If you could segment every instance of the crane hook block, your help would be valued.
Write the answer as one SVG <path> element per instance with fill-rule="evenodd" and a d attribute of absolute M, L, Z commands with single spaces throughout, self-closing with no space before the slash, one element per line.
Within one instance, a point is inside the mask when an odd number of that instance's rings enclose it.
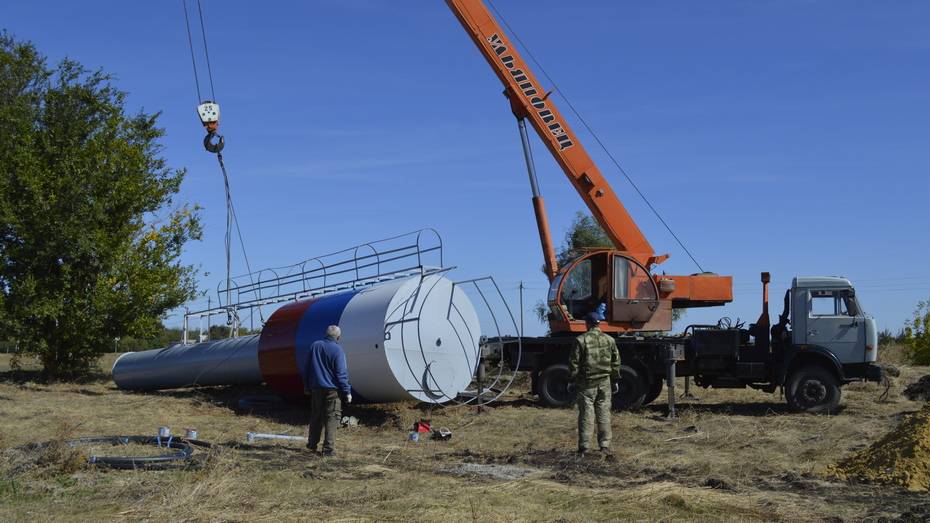
<path fill-rule="evenodd" d="M 215 133 L 218 126 L 220 115 L 220 109 L 218 104 L 210 100 L 206 100 L 201 104 L 197 106 L 197 112 L 202 123 L 209 133 Z"/>
<path fill-rule="evenodd" d="M 204 147 L 208 152 L 216 154 L 220 153 L 224 147 L 225 143 L 223 136 L 215 132 L 210 132 L 203 138 L 203 143 Z M 214 137 L 216 139 L 214 142 Z"/>

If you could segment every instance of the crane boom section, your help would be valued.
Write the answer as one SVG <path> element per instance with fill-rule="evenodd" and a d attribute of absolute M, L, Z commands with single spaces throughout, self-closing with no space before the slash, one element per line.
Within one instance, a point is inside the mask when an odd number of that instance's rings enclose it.
<path fill-rule="evenodd" d="M 527 65 L 481 0 L 446 0 L 449 6 L 504 85 L 514 113 L 519 118 L 527 118 L 605 232 L 618 250 L 623 251 L 648 267 L 655 259 L 652 247 L 599 170 L 555 105 Z"/>

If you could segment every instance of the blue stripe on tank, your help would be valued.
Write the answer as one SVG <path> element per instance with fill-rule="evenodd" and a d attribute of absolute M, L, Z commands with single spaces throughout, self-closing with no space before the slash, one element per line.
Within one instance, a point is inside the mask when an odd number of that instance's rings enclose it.
<path fill-rule="evenodd" d="M 295 354 L 302 383 L 306 383 L 306 368 L 310 346 L 316 341 L 324 338 L 326 329 L 330 325 L 338 325 L 342 314 L 348 304 L 359 291 L 353 290 L 318 298 L 309 306 L 300 320 L 295 337 Z"/>

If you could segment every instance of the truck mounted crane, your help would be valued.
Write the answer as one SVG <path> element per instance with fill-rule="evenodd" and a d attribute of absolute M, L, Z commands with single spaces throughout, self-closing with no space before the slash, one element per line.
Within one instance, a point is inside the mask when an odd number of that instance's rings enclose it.
<path fill-rule="evenodd" d="M 532 200 L 549 286 L 547 297 L 549 336 L 521 338 L 522 356 L 518 369 L 531 372 L 534 392 L 548 405 L 565 406 L 572 402 L 568 389 L 568 355 L 574 336 L 586 329 L 583 317 L 601 304 L 607 306 L 602 330 L 616 337 L 621 355 L 621 388 L 614 398 L 615 408 L 637 408 L 659 397 L 665 380 L 672 390 L 675 376 L 693 376 L 696 384 L 703 387 L 736 388 L 750 387 L 771 392 L 783 386 L 789 405 L 798 411 L 834 411 L 840 400 L 840 385 L 856 380 L 880 381 L 882 369 L 876 365 L 877 337 L 875 322 L 861 310 L 849 279 L 835 277 L 795 278 L 785 297 L 785 308 L 776 325 L 771 326 L 768 314 L 768 273 L 762 273 L 763 311 L 756 323 L 746 328 L 724 322 L 713 325 L 690 325 L 682 336 L 644 335 L 671 331 L 673 308 L 720 306 L 733 301 L 732 277 L 708 273 L 677 276 L 654 274 L 652 269 L 669 258 L 667 254 L 657 255 L 539 81 L 482 0 L 446 0 L 450 8 L 503 85 L 506 98 L 517 121 L 532 192 Z M 525 127 L 528 120 L 615 248 L 592 250 L 558 266 L 544 204 L 539 188 Z M 504 354 L 517 354 L 515 340 L 495 340 Z"/>

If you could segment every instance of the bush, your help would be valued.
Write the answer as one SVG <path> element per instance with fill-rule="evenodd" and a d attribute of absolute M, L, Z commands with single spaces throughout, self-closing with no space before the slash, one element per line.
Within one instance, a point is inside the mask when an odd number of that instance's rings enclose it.
<path fill-rule="evenodd" d="M 914 313 L 914 318 L 905 326 L 904 333 L 904 342 L 907 348 L 909 359 L 914 363 L 920 365 L 930 365 L 930 301 L 920 301 Z"/>

